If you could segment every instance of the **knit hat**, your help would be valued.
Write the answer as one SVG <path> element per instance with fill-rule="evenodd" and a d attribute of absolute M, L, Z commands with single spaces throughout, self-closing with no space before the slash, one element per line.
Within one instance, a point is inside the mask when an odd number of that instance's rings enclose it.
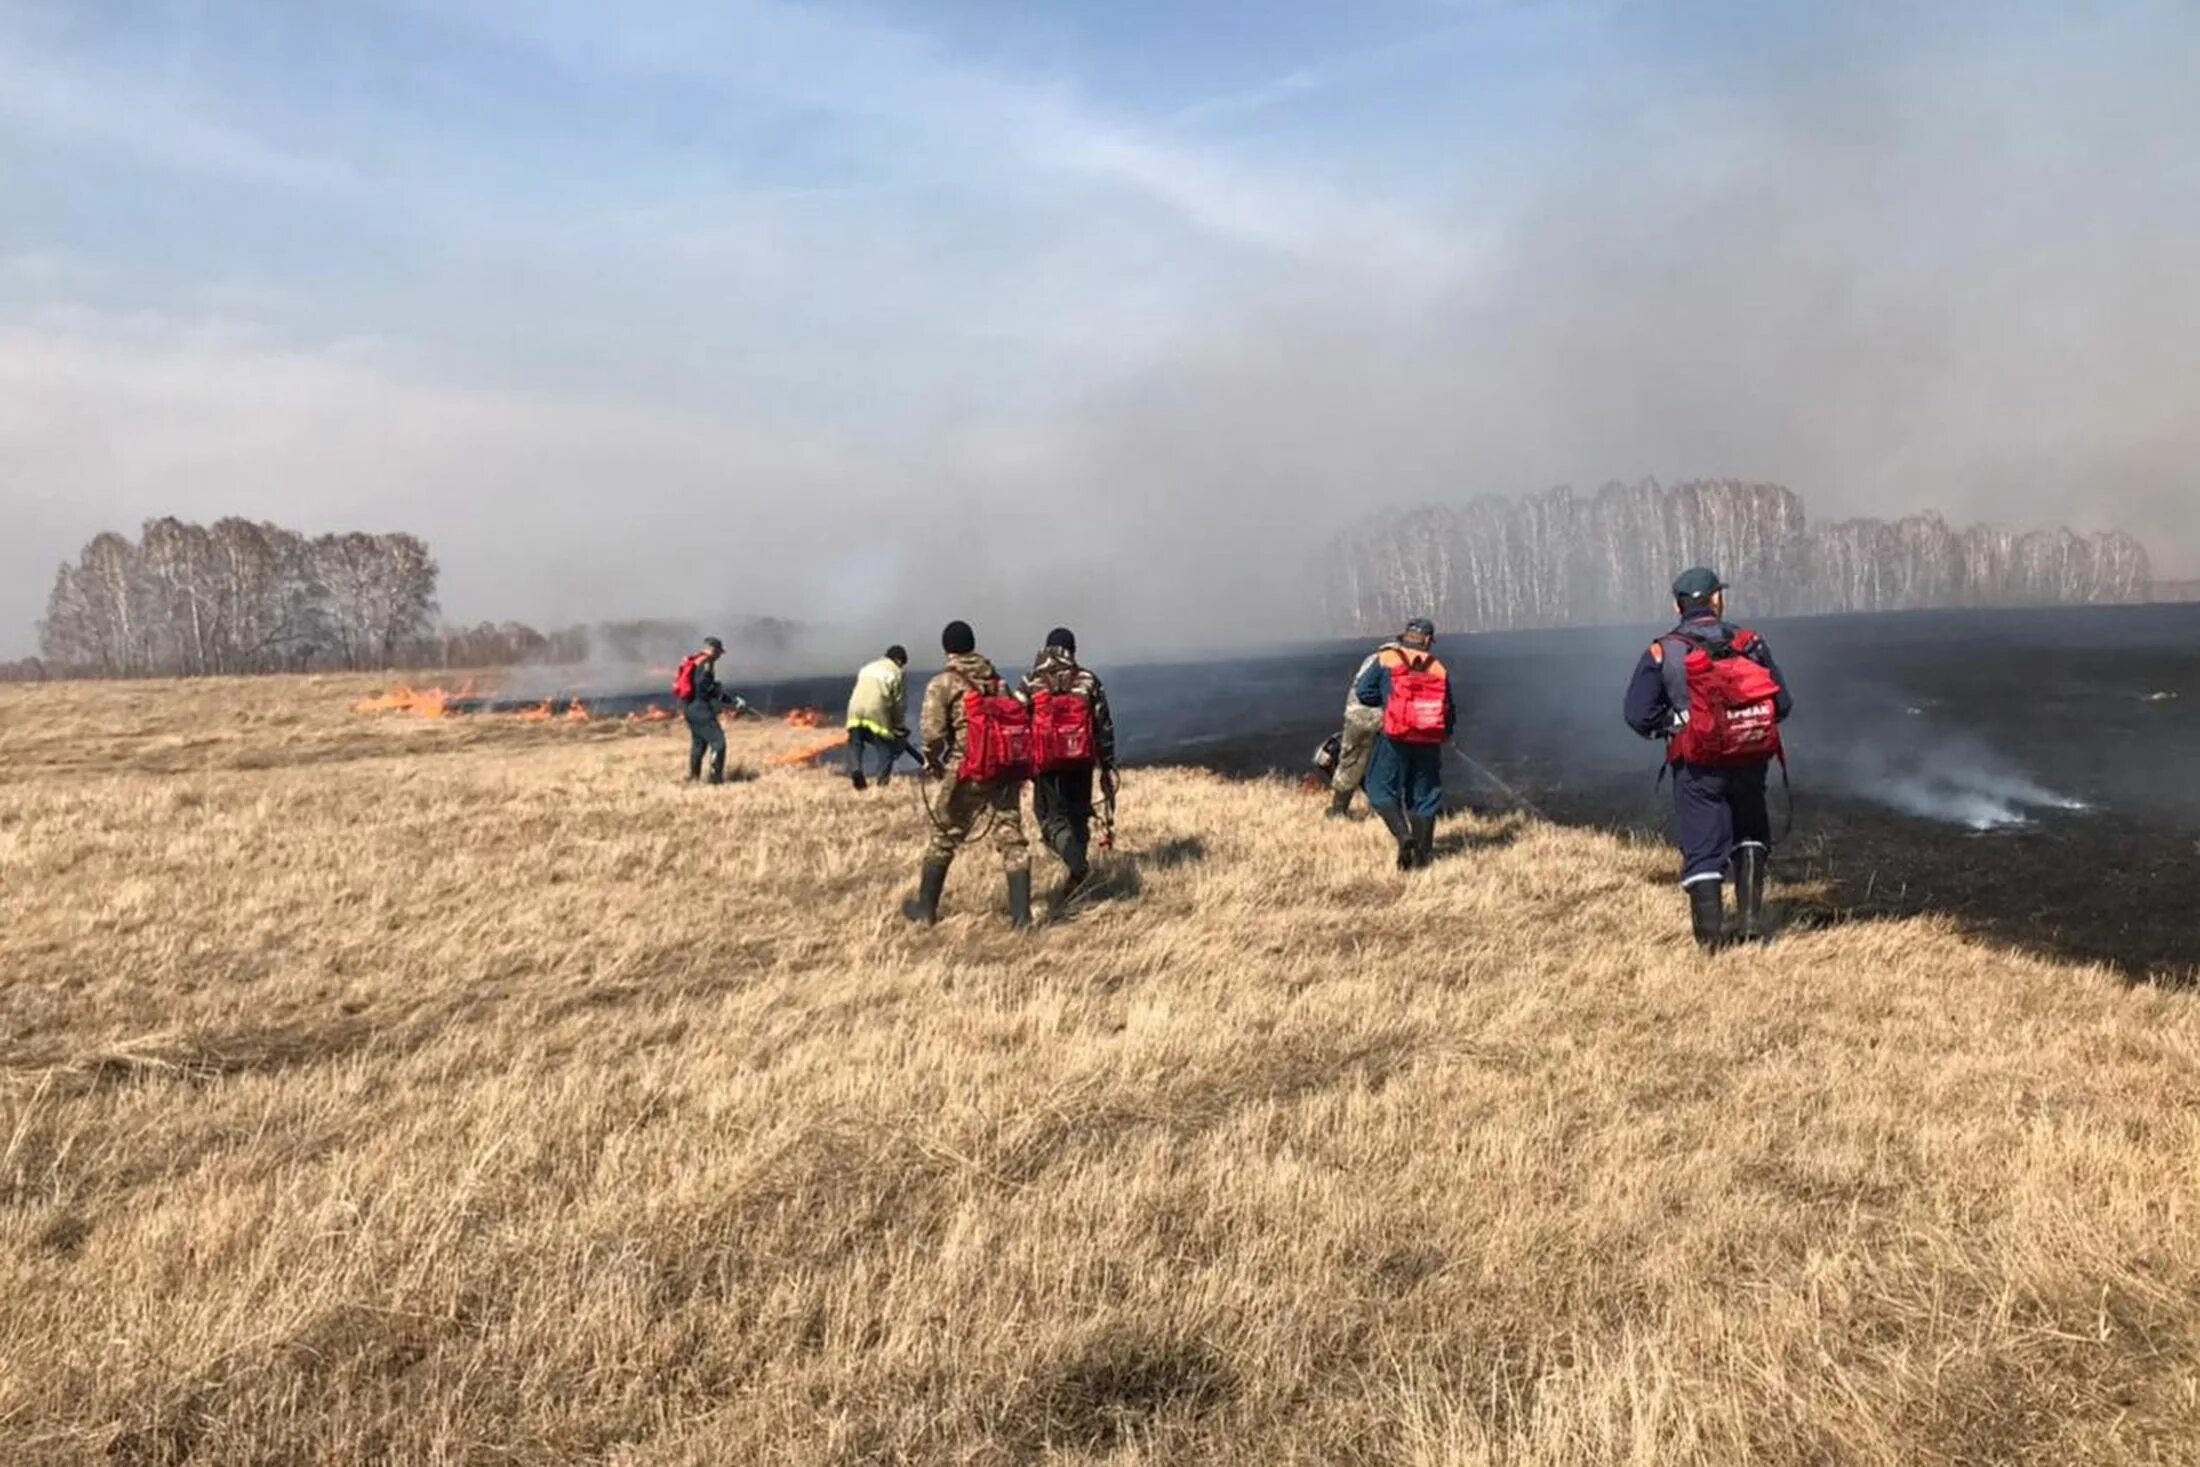
<path fill-rule="evenodd" d="M 976 642 L 974 630 L 967 622 L 956 620 L 947 624 L 942 633 L 942 649 L 949 655 L 966 655 L 975 652 Z"/>
<path fill-rule="evenodd" d="M 1076 637 L 1069 628 L 1057 627 L 1047 634 L 1045 645 L 1050 648 L 1058 648 L 1074 656 L 1077 649 Z"/>

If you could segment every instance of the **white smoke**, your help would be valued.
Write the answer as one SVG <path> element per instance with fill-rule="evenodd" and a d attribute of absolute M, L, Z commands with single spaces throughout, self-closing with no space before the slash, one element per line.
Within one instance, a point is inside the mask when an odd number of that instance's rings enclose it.
<path fill-rule="evenodd" d="M 1901 726 L 1904 736 L 1892 739 L 1883 736 L 1845 738 L 1838 750 L 1820 750 L 1815 758 L 1830 763 L 1843 791 L 1919 817 L 1983 832 L 2025 826 L 2048 811 L 2081 812 L 2089 808 L 2083 800 L 2052 790 L 1975 735 L 1912 723 Z"/>
<path fill-rule="evenodd" d="M 2082 811 L 2087 808 L 2084 802 L 2059 795 L 2025 779 L 2005 780 L 1975 771 L 1965 771 L 1946 778 L 1921 777 L 1896 779 L 1882 792 L 1882 799 L 1896 808 L 1926 818 L 1962 825 L 1979 832 L 2030 824 L 2036 810 Z"/>

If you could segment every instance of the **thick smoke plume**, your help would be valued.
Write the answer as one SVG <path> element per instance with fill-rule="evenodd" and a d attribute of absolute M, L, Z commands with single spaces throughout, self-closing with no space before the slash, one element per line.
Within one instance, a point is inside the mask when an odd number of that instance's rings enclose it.
<path fill-rule="evenodd" d="M 1047 435 L 1024 434 L 1018 481 L 1094 511 L 1098 532 L 1063 549 L 1099 565 L 1151 567 L 1117 618 L 1314 632 L 1332 625 L 1308 590 L 1329 572 L 1310 552 L 1356 520 L 1552 483 L 1598 484 L 1619 465 L 1677 481 L 1708 473 L 1806 486 L 1818 525 L 1869 515 L 1892 524 L 1935 508 L 1953 525 L 1997 522 L 2135 534 L 2165 577 L 2200 574 L 2200 295 L 2189 279 L 2200 214 L 2188 140 L 2200 127 L 2200 10 L 2175 6 L 2018 7 L 1833 9 L 1738 56 L 1671 67 L 1657 7 L 1635 9 L 1614 44 L 1642 61 L 1612 61 L 1581 78 L 1584 122 L 1572 146 L 1521 163 L 1532 196 L 1492 207 L 1481 192 L 1459 200 L 1460 274 L 1408 308 L 1368 281 L 1314 279 L 1258 317 L 1217 327 Z M 1824 542 L 1855 571 L 1888 561 L 1875 527 Z M 1677 552 L 1633 605 L 1627 616 L 1656 616 Z M 1960 536 L 1956 554 L 2017 555 L 2017 545 Z M 1882 601 L 1863 585 L 1829 604 Z"/>
<path fill-rule="evenodd" d="M 718 636 L 728 648 L 719 676 L 737 692 L 752 684 L 807 672 L 853 655 L 844 638 L 831 631 L 768 618 L 730 617 L 710 621 L 656 620 L 593 624 L 563 629 L 549 639 L 540 656 L 504 670 L 494 684 L 499 700 L 529 702 L 566 695 L 633 697 L 663 696 L 669 692 L 675 664 L 708 636 Z"/>

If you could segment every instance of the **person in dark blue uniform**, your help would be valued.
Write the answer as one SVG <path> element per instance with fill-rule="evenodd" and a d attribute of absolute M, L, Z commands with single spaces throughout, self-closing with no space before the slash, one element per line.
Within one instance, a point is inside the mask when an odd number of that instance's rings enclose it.
<path fill-rule="evenodd" d="M 1426 618 L 1411 620 L 1397 640 L 1386 644 L 1365 664 L 1353 687 L 1359 705 L 1386 713 L 1386 731 L 1378 736 L 1365 783 L 1368 800 L 1397 842 L 1399 870 L 1424 868 L 1432 861 L 1434 828 L 1442 806 L 1443 747 L 1455 728 L 1456 709 L 1446 668 L 1433 656 L 1434 624 Z M 1402 708 L 1419 707 L 1418 725 L 1410 734 L 1393 736 L 1387 725 L 1395 695 Z M 1408 700 L 1392 674 L 1414 674 L 1405 687 L 1417 689 L 1417 696 Z"/>
<path fill-rule="evenodd" d="M 693 782 L 701 778 L 705 754 L 710 755 L 711 765 L 708 782 L 715 785 L 725 782 L 726 741 L 720 721 L 721 708 L 729 708 L 738 713 L 748 711 L 745 702 L 722 687 L 714 670 L 723 653 L 723 642 L 716 637 L 706 637 L 701 650 L 692 656 L 692 694 L 680 703 L 691 737 L 687 780 Z"/>
<path fill-rule="evenodd" d="M 1738 762 L 1705 763 L 1686 759 L 1686 743 L 1674 742 L 1669 754 L 1676 801 L 1675 837 L 1683 859 L 1682 884 L 1689 897 L 1695 938 L 1709 952 L 1725 942 L 1724 883 L 1730 869 L 1736 885 L 1736 914 L 1743 941 L 1763 936 L 1762 912 L 1772 835 L 1767 798 L 1767 768 L 1771 755 Z M 1742 656 L 1761 666 L 1778 686 L 1773 702 L 1776 719 L 1784 723 L 1793 708 L 1787 683 L 1762 638 L 1725 623 L 1725 583 L 1711 569 L 1697 568 L 1684 572 L 1672 586 L 1680 620 L 1675 629 L 1651 644 L 1636 666 L 1625 697 L 1625 721 L 1644 739 L 1677 740 L 1690 725 L 1690 700 L 1686 665 L 1690 652 L 1700 648 L 1715 657 Z"/>

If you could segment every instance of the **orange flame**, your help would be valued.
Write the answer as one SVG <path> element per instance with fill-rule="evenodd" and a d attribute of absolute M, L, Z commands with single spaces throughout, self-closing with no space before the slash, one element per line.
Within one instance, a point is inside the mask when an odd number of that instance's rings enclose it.
<path fill-rule="evenodd" d="M 520 721 L 533 722 L 547 722 L 553 718 L 551 703 L 546 699 L 540 704 L 517 711 L 513 716 Z"/>
<path fill-rule="evenodd" d="M 832 738 L 773 756 L 766 761 L 768 765 L 775 767 L 799 767 L 813 765 L 824 756 L 845 746 L 845 738 L 836 734 Z"/>
<path fill-rule="evenodd" d="M 583 701 L 576 697 L 570 703 L 564 715 L 565 721 L 575 723 L 587 723 L 593 721 L 593 717 Z"/>
<path fill-rule="evenodd" d="M 352 709 L 355 713 L 372 713 L 409 710 L 414 704 L 418 695 L 409 687 L 397 686 L 382 694 L 353 702 Z"/>
<path fill-rule="evenodd" d="M 819 728 L 827 722 L 828 715 L 822 710 L 814 708 L 798 708 L 785 713 L 783 720 L 789 726 L 800 728 Z"/>
<path fill-rule="evenodd" d="M 403 685 L 395 686 L 383 694 L 359 700 L 351 706 L 355 713 L 402 712 L 425 718 L 436 719 L 448 716 L 451 702 L 465 700 L 474 696 L 474 685 L 470 679 L 454 692 L 438 687 L 418 691 Z"/>
<path fill-rule="evenodd" d="M 628 724 L 640 724 L 670 722 L 676 717 L 670 709 L 660 706 L 652 706 L 646 709 L 628 713 L 624 721 Z"/>

